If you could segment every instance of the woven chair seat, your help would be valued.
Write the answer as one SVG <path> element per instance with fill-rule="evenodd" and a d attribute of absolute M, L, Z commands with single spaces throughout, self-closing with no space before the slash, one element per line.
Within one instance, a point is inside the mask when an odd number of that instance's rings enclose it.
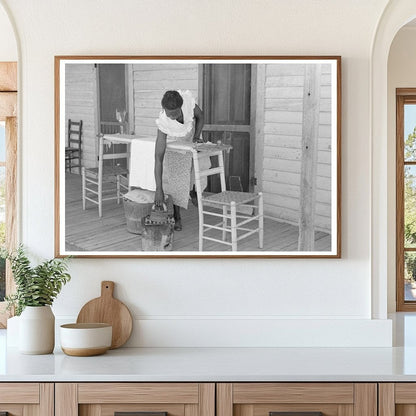
<path fill-rule="evenodd" d="M 128 174 L 128 170 L 129 169 L 118 166 L 111 167 L 113 166 L 103 167 L 103 176 L 111 176 L 124 175 Z M 87 175 L 91 175 L 95 177 L 98 177 L 98 168 L 85 168 L 85 172 Z"/>
<path fill-rule="evenodd" d="M 250 193 L 234 191 L 224 191 L 219 193 L 218 193 L 205 197 L 203 197 L 203 201 L 212 202 L 218 202 L 224 204 L 230 204 L 235 201 L 236 205 L 241 204 L 245 204 L 252 201 L 258 197 L 258 193 Z"/>

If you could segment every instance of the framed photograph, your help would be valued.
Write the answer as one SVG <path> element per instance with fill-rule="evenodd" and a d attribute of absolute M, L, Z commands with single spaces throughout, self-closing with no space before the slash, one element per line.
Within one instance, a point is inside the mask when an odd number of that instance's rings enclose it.
<path fill-rule="evenodd" d="M 115 56 L 56 56 L 55 61 L 55 141 L 56 150 L 55 245 L 56 256 L 103 257 L 257 257 L 261 258 L 296 257 L 339 258 L 341 254 L 341 58 L 337 56 L 234 56 L 230 57 L 160 56 L 133 57 Z"/>

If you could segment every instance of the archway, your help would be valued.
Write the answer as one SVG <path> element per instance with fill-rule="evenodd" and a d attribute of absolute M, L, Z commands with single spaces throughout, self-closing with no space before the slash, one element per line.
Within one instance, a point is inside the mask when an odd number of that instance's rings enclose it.
<path fill-rule="evenodd" d="M 371 228 L 372 232 L 371 239 L 372 307 L 372 317 L 376 319 L 387 319 L 387 303 L 389 262 L 394 254 L 390 252 L 388 241 L 389 236 L 388 229 L 389 214 L 388 173 L 387 169 L 388 153 L 388 93 L 387 89 L 388 77 L 388 59 L 390 47 L 395 36 L 401 27 L 416 17 L 416 5 L 413 0 L 400 0 L 389 3 L 380 19 L 374 39 L 371 58 L 371 120 L 372 151 L 371 156 L 372 188 L 371 203 L 372 221 Z"/>

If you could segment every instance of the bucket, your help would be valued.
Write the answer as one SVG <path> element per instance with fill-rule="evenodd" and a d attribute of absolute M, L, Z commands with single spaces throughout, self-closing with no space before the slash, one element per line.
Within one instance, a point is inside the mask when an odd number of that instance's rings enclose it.
<path fill-rule="evenodd" d="M 134 189 L 123 196 L 123 202 L 126 221 L 127 231 L 134 234 L 142 234 L 143 230 L 143 221 L 146 216 L 151 214 L 153 203 L 154 205 L 154 192 L 152 191 L 141 189 Z M 173 205 L 172 198 L 167 194 L 165 198 L 169 214 L 173 216 Z"/>
<path fill-rule="evenodd" d="M 152 207 L 153 203 L 138 203 L 124 198 L 123 200 L 125 216 L 126 220 L 127 231 L 134 234 L 142 234 L 143 228 L 143 218 L 150 214 Z"/>

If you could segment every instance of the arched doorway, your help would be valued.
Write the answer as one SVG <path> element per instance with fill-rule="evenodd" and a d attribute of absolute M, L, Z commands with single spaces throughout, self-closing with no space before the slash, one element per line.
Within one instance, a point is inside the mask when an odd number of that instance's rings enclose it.
<path fill-rule="evenodd" d="M 395 214 L 392 210 L 392 199 L 394 195 L 389 169 L 389 157 L 388 153 L 390 136 L 388 138 L 388 60 L 390 48 L 393 40 L 400 28 L 416 17 L 416 5 L 413 0 L 399 0 L 388 4 L 380 20 L 374 39 L 371 58 L 371 127 L 372 149 L 371 160 L 372 182 L 371 192 L 372 220 L 371 252 L 372 284 L 372 317 L 376 319 L 387 319 L 387 302 L 388 292 L 391 288 L 390 281 L 392 266 L 395 262 L 395 252 L 389 241 L 396 238 L 391 233 L 390 223 Z"/>

